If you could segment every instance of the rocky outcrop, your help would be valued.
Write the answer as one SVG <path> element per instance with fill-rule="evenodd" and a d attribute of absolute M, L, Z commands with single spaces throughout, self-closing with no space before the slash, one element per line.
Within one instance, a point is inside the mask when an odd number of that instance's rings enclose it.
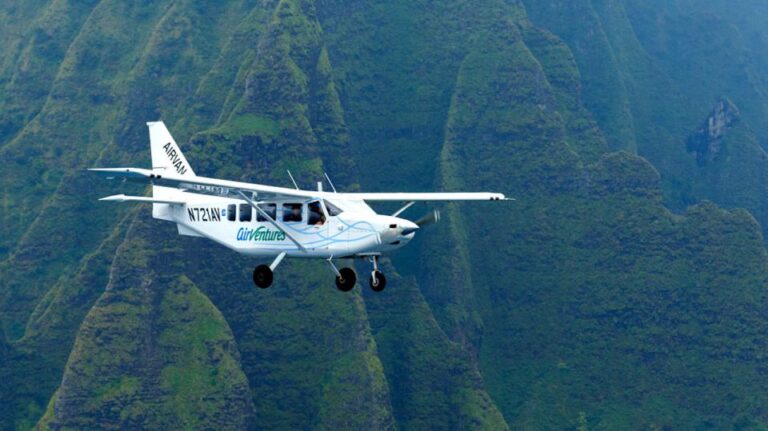
<path fill-rule="evenodd" d="M 723 151 L 723 137 L 727 132 L 740 118 L 740 113 L 737 107 L 728 99 L 721 99 L 717 103 L 712 111 L 697 130 L 688 137 L 686 144 L 687 151 L 694 154 L 698 165 L 702 166 L 715 160 Z"/>

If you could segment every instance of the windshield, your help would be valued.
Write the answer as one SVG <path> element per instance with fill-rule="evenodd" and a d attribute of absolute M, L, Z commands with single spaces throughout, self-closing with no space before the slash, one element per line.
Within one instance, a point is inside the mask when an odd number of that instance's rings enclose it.
<path fill-rule="evenodd" d="M 336 216 L 342 213 L 344 211 L 343 210 L 334 205 L 327 200 L 325 200 L 324 203 L 330 217 Z"/>

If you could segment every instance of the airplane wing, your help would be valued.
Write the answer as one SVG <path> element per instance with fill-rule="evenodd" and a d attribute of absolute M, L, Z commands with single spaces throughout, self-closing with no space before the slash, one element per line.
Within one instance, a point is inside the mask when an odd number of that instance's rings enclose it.
<path fill-rule="evenodd" d="M 91 168 L 90 171 L 112 178 L 122 178 L 132 181 L 150 182 L 156 185 L 172 187 L 199 193 L 222 195 L 237 195 L 241 193 L 256 193 L 259 198 L 312 198 L 325 197 L 333 199 L 343 199 L 373 201 L 484 201 L 512 200 L 499 193 L 350 193 L 337 193 L 277 187 L 258 184 L 217 179 L 197 176 L 182 176 L 172 173 L 161 173 L 157 170 L 130 168 Z M 118 200 L 116 196 L 108 200 Z"/>
<path fill-rule="evenodd" d="M 217 179 L 197 176 L 181 176 L 174 174 L 159 173 L 155 170 L 136 168 L 91 168 L 90 171 L 112 178 L 122 178 L 132 181 L 150 182 L 156 185 L 177 188 L 199 193 L 222 195 L 236 195 L 240 192 L 257 194 L 259 198 L 266 197 L 271 198 L 280 197 L 317 198 L 321 193 L 312 191 L 262 185 L 258 184 Z"/>
<path fill-rule="evenodd" d="M 465 201 L 512 200 L 499 193 L 488 193 L 484 192 L 476 193 L 447 193 L 440 192 L 436 193 L 339 193 L 336 195 L 329 194 L 328 196 L 338 196 L 348 199 L 361 199 L 367 201 Z"/>

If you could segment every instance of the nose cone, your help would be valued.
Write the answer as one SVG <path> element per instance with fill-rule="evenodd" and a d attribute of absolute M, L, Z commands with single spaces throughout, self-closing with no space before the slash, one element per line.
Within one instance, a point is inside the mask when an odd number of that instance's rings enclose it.
<path fill-rule="evenodd" d="M 400 235 L 405 237 L 411 235 L 416 232 L 419 228 L 419 226 L 412 222 L 408 220 L 405 220 L 401 219 L 400 226 L 401 226 L 401 230 Z"/>

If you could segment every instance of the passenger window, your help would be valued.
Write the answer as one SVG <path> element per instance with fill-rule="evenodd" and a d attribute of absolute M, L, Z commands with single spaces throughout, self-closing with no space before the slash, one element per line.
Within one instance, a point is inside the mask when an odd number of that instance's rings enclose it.
<path fill-rule="evenodd" d="M 300 222 L 302 219 L 302 205 L 297 203 L 290 204 L 283 204 L 283 222 Z"/>
<path fill-rule="evenodd" d="M 329 202 L 329 201 L 325 200 L 325 205 L 329 215 L 330 217 L 336 216 L 342 213 L 344 211 L 339 208 Z"/>
<path fill-rule="evenodd" d="M 227 208 L 227 219 L 230 221 L 235 221 L 236 219 L 236 205 L 234 204 L 229 204 Z"/>
<path fill-rule="evenodd" d="M 325 222 L 325 216 L 323 212 L 319 201 L 313 201 L 308 204 L 308 224 L 318 226 L 322 226 Z"/>
<path fill-rule="evenodd" d="M 252 219 L 252 207 L 248 204 L 240 204 L 239 209 L 240 212 L 239 221 L 244 222 L 250 222 Z"/>
<path fill-rule="evenodd" d="M 276 204 L 258 204 L 258 207 L 268 215 L 272 220 L 276 220 Z M 261 213 L 257 213 L 257 221 L 261 222 L 270 221 L 264 217 Z"/>

